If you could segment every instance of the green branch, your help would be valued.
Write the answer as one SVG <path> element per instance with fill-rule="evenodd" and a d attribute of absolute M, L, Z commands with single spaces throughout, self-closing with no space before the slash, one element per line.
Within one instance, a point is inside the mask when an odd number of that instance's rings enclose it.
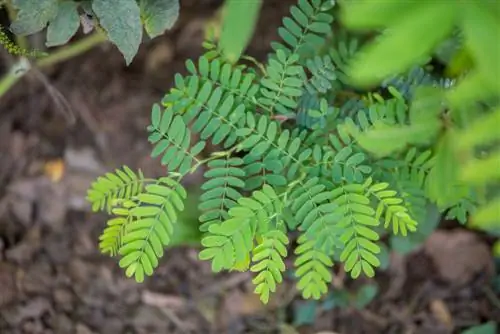
<path fill-rule="evenodd" d="M 39 68 L 44 68 L 63 62 L 86 52 L 102 42 L 106 41 L 106 36 L 101 33 L 95 33 L 81 40 L 66 46 L 62 47 L 45 57 L 36 60 L 35 66 Z M 13 65 L 7 74 L 0 79 L 0 98 L 18 82 L 32 67 L 27 58 L 22 56 L 17 63 Z"/>

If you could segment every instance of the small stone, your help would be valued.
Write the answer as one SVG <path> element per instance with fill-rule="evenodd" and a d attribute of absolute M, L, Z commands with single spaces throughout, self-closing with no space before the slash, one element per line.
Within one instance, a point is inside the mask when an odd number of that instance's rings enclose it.
<path fill-rule="evenodd" d="M 156 308 L 143 305 L 139 307 L 133 320 L 133 325 L 138 333 L 164 333 L 168 332 L 168 321 L 164 315 Z"/>
<path fill-rule="evenodd" d="M 64 314 L 61 313 L 56 316 L 53 320 L 52 326 L 54 330 L 55 333 L 74 333 L 75 330 L 74 325 L 72 321 L 69 317 Z"/>
<path fill-rule="evenodd" d="M 37 319 L 41 317 L 47 313 L 54 313 L 50 303 L 47 299 L 40 297 L 30 300 L 26 305 L 20 305 L 7 309 L 2 315 L 9 325 L 13 326 L 17 326 L 26 320 L 31 319 Z"/>
<path fill-rule="evenodd" d="M 12 266 L 5 263 L 0 263 L 0 308 L 14 301 L 17 293 L 16 289 L 15 278 L 15 268 Z"/>
<path fill-rule="evenodd" d="M 83 322 L 89 326 L 93 328 L 100 328 L 106 323 L 106 318 L 104 314 L 104 310 L 100 308 L 84 306 L 80 306 L 77 311 L 77 317 Z"/>
<path fill-rule="evenodd" d="M 124 331 L 125 324 L 120 319 L 116 318 L 112 318 L 110 319 L 106 319 L 106 320 L 100 331 L 102 333 L 123 333 Z"/>
<path fill-rule="evenodd" d="M 34 320 L 29 320 L 25 321 L 22 325 L 23 331 L 23 333 L 41 334 L 45 333 L 44 329 L 44 325 L 40 319 L 32 319 Z"/>
<path fill-rule="evenodd" d="M 76 334 L 93 334 L 95 333 L 91 330 L 85 325 L 81 323 L 78 323 L 76 326 Z"/>
<path fill-rule="evenodd" d="M 64 289 L 56 289 L 54 292 L 54 301 L 55 301 L 57 306 L 58 306 L 63 310 L 69 312 L 73 309 L 74 296 L 73 295 L 70 290 Z"/>
<path fill-rule="evenodd" d="M 59 234 L 52 234 L 44 240 L 44 244 L 43 248 L 47 254 L 51 261 L 55 266 L 65 265 L 70 262 L 72 256 L 71 252 L 67 251 L 60 251 L 63 250 L 69 250 L 71 247 L 71 241 L 68 237 L 63 237 Z"/>
<path fill-rule="evenodd" d="M 0 238 L 0 263 L 3 259 L 3 251 L 5 246 L 4 243 L 3 239 Z"/>
<path fill-rule="evenodd" d="M 91 173 L 95 173 L 99 174 L 103 172 L 104 169 L 101 163 L 97 159 L 95 151 L 91 148 L 86 148 L 78 149 L 70 148 L 66 149 L 64 158 L 68 168 L 73 169 L 79 170 Z"/>
<path fill-rule="evenodd" d="M 42 260 L 31 265 L 26 271 L 22 273 L 21 278 L 21 286 L 22 290 L 26 293 L 35 295 L 49 293 L 52 287 L 53 281 L 52 273 L 52 269 L 49 263 Z"/>
<path fill-rule="evenodd" d="M 20 243 L 6 252 L 6 258 L 10 261 L 19 264 L 24 264 L 30 262 L 35 253 L 37 253 L 40 248 L 40 226 L 36 226 L 28 231 L 26 235 Z"/>

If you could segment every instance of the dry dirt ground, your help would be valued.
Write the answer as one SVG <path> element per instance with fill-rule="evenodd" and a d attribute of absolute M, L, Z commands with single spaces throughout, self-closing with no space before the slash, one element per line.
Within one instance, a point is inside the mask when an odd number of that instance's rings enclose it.
<path fill-rule="evenodd" d="M 150 149 L 145 136 L 151 104 L 158 101 L 171 85 L 174 72 L 184 72 L 184 59 L 200 55 L 204 24 L 220 1 L 187 1 L 183 3 L 181 19 L 173 31 L 144 45 L 133 64 L 126 68 L 120 54 L 111 45 L 104 45 L 44 72 L 48 82 L 65 97 L 70 107 L 58 104 L 36 77 L 28 76 L 0 99 L 0 333 L 104 333 L 316 333 L 322 331 L 345 334 L 368 333 L 456 333 L 468 326 L 500 318 L 500 301 L 488 284 L 494 270 L 494 264 L 486 238 L 459 228 L 455 223 L 444 224 L 422 247 L 406 256 L 392 255 L 389 269 L 380 272 L 372 283 L 379 285 L 380 293 L 365 309 L 338 307 L 331 303 L 317 305 L 303 302 L 294 289 L 292 278 L 288 278 L 269 306 L 264 308 L 252 292 L 251 276 L 244 273 L 211 274 L 209 264 L 198 261 L 196 247 L 180 246 L 169 250 L 155 275 L 142 285 L 126 279 L 114 260 L 98 254 L 97 239 L 107 216 L 91 213 L 84 199 L 89 184 L 96 176 L 124 164 L 137 168 L 154 177 L 165 173 L 158 162 L 149 158 Z M 247 52 L 263 60 L 269 49 L 269 42 L 276 37 L 276 28 L 291 1 L 267 0 L 257 34 Z M 338 267 L 333 291 L 355 291 L 363 282 L 350 282 Z M 199 186 L 200 177 L 195 175 L 188 183 Z M 8 57 L 4 51 L 2 64 L 7 64 Z M 77 122 L 71 125 L 71 114 Z"/>

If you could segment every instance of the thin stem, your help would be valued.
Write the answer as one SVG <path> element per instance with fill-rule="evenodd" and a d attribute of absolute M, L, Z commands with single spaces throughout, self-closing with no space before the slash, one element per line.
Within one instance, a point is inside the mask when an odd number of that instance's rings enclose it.
<path fill-rule="evenodd" d="M 77 56 L 91 49 L 102 42 L 106 41 L 106 36 L 102 33 L 98 32 L 91 35 L 67 46 L 61 48 L 45 57 L 38 59 L 36 62 L 37 67 L 42 68 L 50 66 L 67 60 Z"/>
<path fill-rule="evenodd" d="M 0 97 L 2 96 L 23 77 L 25 73 L 26 73 L 31 69 L 31 65 L 26 57 L 21 57 L 18 62 L 17 62 L 11 67 L 9 71 L 0 81 Z"/>
<path fill-rule="evenodd" d="M 228 150 L 229 151 L 216 152 L 212 153 L 212 155 L 206 159 L 200 160 L 187 172 L 191 174 L 194 173 L 201 165 L 205 164 L 210 161 L 223 157 L 230 157 L 232 153 L 236 150 L 238 146 L 237 145 Z"/>
<path fill-rule="evenodd" d="M 38 59 L 35 63 L 37 67 L 42 68 L 50 66 L 65 61 L 81 54 L 87 51 L 106 40 L 106 36 L 101 33 L 96 33 L 81 40 L 61 48 L 45 57 Z M 11 68 L 9 72 L 0 79 L 0 98 L 19 81 L 19 79 L 31 69 L 30 65 L 26 66 L 27 58 L 23 57 Z"/>

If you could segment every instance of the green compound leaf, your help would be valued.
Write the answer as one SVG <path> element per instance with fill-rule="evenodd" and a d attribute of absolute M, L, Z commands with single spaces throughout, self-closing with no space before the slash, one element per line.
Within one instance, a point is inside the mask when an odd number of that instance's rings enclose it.
<path fill-rule="evenodd" d="M 24 36 L 33 34 L 45 28 L 48 22 L 55 18 L 58 12 L 58 0 L 13 0 L 12 3 L 14 8 L 18 9 L 17 17 L 10 27 L 11 30 L 14 34 Z"/>
<path fill-rule="evenodd" d="M 154 38 L 162 34 L 167 30 L 171 29 L 178 19 L 179 13 L 179 0 L 141 0 L 140 5 L 141 17 L 147 34 L 152 38 Z"/>
<path fill-rule="evenodd" d="M 80 21 L 78 11 L 78 4 L 72 1 L 59 3 L 59 6 L 56 17 L 49 22 L 49 26 L 47 30 L 47 37 L 46 46 L 49 47 L 66 44 L 77 31 L 80 25 Z"/>
<path fill-rule="evenodd" d="M 101 25 L 107 32 L 109 40 L 116 45 L 124 57 L 127 65 L 131 63 L 139 48 L 142 38 L 142 27 L 140 15 L 140 10 L 135 0 L 94 0 L 92 5 L 93 10 L 97 16 Z"/>

